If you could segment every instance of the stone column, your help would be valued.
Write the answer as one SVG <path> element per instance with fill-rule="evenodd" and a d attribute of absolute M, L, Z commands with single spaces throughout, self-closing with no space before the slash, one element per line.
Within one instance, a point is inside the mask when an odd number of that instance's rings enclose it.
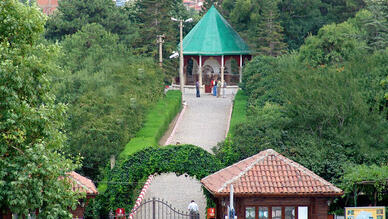
<path fill-rule="evenodd" d="M 242 56 L 240 53 L 240 58 L 239 73 L 239 81 L 241 84 L 242 80 L 242 63 L 243 59 L 242 61 Z"/>
<path fill-rule="evenodd" d="M 224 82 L 224 68 L 225 70 L 224 63 L 224 55 L 222 55 L 221 62 L 221 83 L 223 86 Z"/>

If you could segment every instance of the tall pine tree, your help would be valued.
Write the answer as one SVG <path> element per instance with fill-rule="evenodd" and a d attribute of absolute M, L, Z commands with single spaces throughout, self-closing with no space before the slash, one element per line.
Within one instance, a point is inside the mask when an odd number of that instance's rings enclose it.
<path fill-rule="evenodd" d="M 251 48 L 260 54 L 265 55 L 276 56 L 280 55 L 286 51 L 286 43 L 284 43 L 283 27 L 280 25 L 279 18 L 279 14 L 276 1 L 268 0 L 262 0 L 261 9 L 261 15 L 259 25 L 253 30 L 255 34 L 251 34 L 251 37 L 255 37 L 253 41 L 257 48 Z"/>
<path fill-rule="evenodd" d="M 181 0 L 139 0 L 134 4 L 137 20 L 137 24 L 140 30 L 139 33 L 141 37 L 133 44 L 135 53 L 153 57 L 158 60 L 159 49 L 157 42 L 157 35 L 164 35 L 163 54 L 163 67 L 166 73 L 177 72 L 177 68 L 178 64 L 177 60 L 172 60 L 168 58 L 174 51 L 177 51 L 177 46 L 179 42 L 179 23 L 171 20 L 172 17 L 179 19 L 187 19 L 189 15 Z M 189 30 L 192 24 L 185 23 L 184 30 Z M 175 75 L 170 75 L 166 78 L 170 78 Z"/>

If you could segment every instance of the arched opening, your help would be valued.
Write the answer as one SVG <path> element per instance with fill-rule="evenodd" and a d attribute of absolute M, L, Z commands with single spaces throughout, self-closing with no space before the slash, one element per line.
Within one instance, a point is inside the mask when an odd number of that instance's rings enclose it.
<path fill-rule="evenodd" d="M 224 75 L 225 81 L 227 84 L 228 85 L 237 85 L 239 82 L 239 68 L 237 60 L 233 57 L 229 57 L 225 62 L 225 68 Z"/>
<path fill-rule="evenodd" d="M 96 200 L 100 209 L 97 209 L 101 215 L 107 215 L 110 210 L 114 209 L 118 206 L 133 206 L 135 201 L 138 196 L 141 189 L 149 175 L 156 174 L 166 174 L 173 173 L 172 178 L 175 173 L 178 176 L 191 176 L 186 179 L 199 183 L 199 180 L 212 173 L 217 171 L 223 167 L 220 161 L 213 155 L 201 148 L 193 145 L 173 145 L 175 146 L 155 147 L 149 147 L 144 149 L 121 160 L 119 165 L 116 165 L 114 169 L 107 174 L 106 179 L 108 182 L 105 192 L 99 195 Z M 205 196 L 209 200 L 210 194 L 207 190 L 203 190 Z M 183 193 L 181 197 L 185 197 Z"/>
<path fill-rule="evenodd" d="M 187 60 L 187 63 L 185 67 L 186 79 L 186 84 L 192 85 L 195 84 L 196 80 L 198 80 L 198 64 L 196 60 L 192 57 L 191 58 Z"/>

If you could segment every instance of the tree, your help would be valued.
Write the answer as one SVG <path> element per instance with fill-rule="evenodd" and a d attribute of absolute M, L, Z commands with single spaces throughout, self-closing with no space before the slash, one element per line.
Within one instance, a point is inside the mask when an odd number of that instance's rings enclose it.
<path fill-rule="evenodd" d="M 213 5 L 219 9 L 221 5 L 223 2 L 223 0 L 204 0 L 203 3 L 201 11 L 201 14 L 205 14 Z"/>
<path fill-rule="evenodd" d="M 26 214 L 39 208 L 40 215 L 45 218 L 72 218 L 68 208 L 74 208 L 80 196 L 74 194 L 69 183 L 65 180 L 58 180 L 76 167 L 71 160 L 67 159 L 58 151 L 63 149 L 65 135 L 60 131 L 63 127 L 65 115 L 65 105 L 54 103 L 55 98 L 50 90 L 49 74 L 58 69 L 52 58 L 58 54 L 58 48 L 54 46 L 45 46 L 38 43 L 44 29 L 45 17 L 36 7 L 27 7 L 15 0 L 0 1 L 0 4 L 0 58 L 0 112 L 0 209 L 20 214 Z"/>
<path fill-rule="evenodd" d="M 157 42 L 157 35 L 165 35 L 163 47 L 163 69 L 166 76 L 164 81 L 170 81 L 172 77 L 176 76 L 177 73 L 178 61 L 174 59 L 169 59 L 169 56 L 178 49 L 177 46 L 179 42 L 179 23 L 172 21 L 171 17 L 179 19 L 185 19 L 189 18 L 189 13 L 180 0 L 139 0 L 133 5 L 136 18 L 136 24 L 139 28 L 139 33 L 141 37 L 136 40 L 132 45 L 135 54 L 152 57 L 157 61 L 159 52 Z M 184 34 L 188 32 L 195 23 L 184 23 Z"/>
<path fill-rule="evenodd" d="M 355 37 L 359 34 L 359 30 L 353 25 L 349 22 L 343 22 L 345 23 L 327 25 L 321 28 L 316 36 L 310 36 L 306 38 L 305 43 L 300 49 L 300 55 L 302 60 L 304 60 L 313 66 L 337 63 L 339 63 L 349 59 L 354 54 L 362 52 L 362 49 L 365 48 L 365 43 L 362 41 L 358 41 Z"/>
<path fill-rule="evenodd" d="M 357 17 L 360 24 L 360 28 L 364 31 L 361 37 L 362 40 L 365 40 L 370 50 L 385 50 L 388 46 L 388 4 L 384 1 L 367 1 L 367 11 L 364 11 L 357 14 L 356 19 L 357 21 Z"/>
<path fill-rule="evenodd" d="M 258 52 L 263 55 L 278 56 L 285 52 L 286 45 L 283 41 L 283 29 L 278 19 L 278 9 L 275 1 L 267 0 L 263 0 L 261 8 L 262 12 L 261 13 L 260 22 L 257 28 L 257 35 L 256 40 L 252 40 L 256 43 L 255 44 Z"/>
<path fill-rule="evenodd" d="M 321 9 L 323 9 L 322 4 L 320 0 L 280 0 L 278 6 L 279 8 L 280 22 L 284 29 L 285 40 L 287 43 L 289 49 L 297 49 L 303 44 L 304 40 L 308 35 L 309 33 L 316 34 L 320 27 L 327 23 L 324 16 L 322 14 Z"/>
<path fill-rule="evenodd" d="M 84 158 L 81 173 L 95 180 L 99 179 L 102 169 L 106 167 L 111 156 L 117 156 L 142 125 L 144 121 L 144 115 L 147 108 L 159 99 L 162 94 L 163 88 L 162 80 L 163 75 L 158 66 L 149 58 L 134 56 L 124 45 L 120 43 L 118 35 L 107 32 L 100 24 L 88 24 L 75 34 L 66 37 L 62 42 L 63 54 L 60 58 L 60 66 L 65 70 L 55 76 L 55 89 L 59 100 L 69 105 L 68 119 L 64 128 L 68 134 L 68 154 L 74 155 L 81 154 Z"/>
<path fill-rule="evenodd" d="M 138 37 L 137 32 L 137 27 L 132 24 L 131 15 L 131 11 L 126 8 L 116 6 L 114 2 L 110 0 L 62 0 L 58 2 L 59 5 L 54 15 L 50 17 L 46 25 L 46 38 L 53 40 L 62 40 L 66 35 L 70 35 L 75 33 L 87 24 L 93 23 L 97 23 L 101 25 L 110 32 L 118 35 L 123 42 L 130 44 L 134 38 Z"/>

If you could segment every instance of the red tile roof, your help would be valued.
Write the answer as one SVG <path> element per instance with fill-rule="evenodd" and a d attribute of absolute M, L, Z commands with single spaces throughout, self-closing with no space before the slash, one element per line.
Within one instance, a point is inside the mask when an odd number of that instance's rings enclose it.
<path fill-rule="evenodd" d="M 311 195 L 318 196 L 338 196 L 343 194 L 343 191 L 331 184 L 301 165 L 283 156 L 271 149 L 268 149 L 219 171 L 202 179 L 201 182 L 208 191 L 215 195 L 228 195 L 230 191 L 230 185 L 233 184 L 235 195 L 253 195 L 284 196 L 288 195 L 307 196 Z"/>
<path fill-rule="evenodd" d="M 85 192 L 88 195 L 97 195 L 98 193 L 98 192 L 93 182 L 89 179 L 73 171 L 67 174 L 69 179 L 71 179 L 72 187 L 73 191 L 81 192 Z"/>

